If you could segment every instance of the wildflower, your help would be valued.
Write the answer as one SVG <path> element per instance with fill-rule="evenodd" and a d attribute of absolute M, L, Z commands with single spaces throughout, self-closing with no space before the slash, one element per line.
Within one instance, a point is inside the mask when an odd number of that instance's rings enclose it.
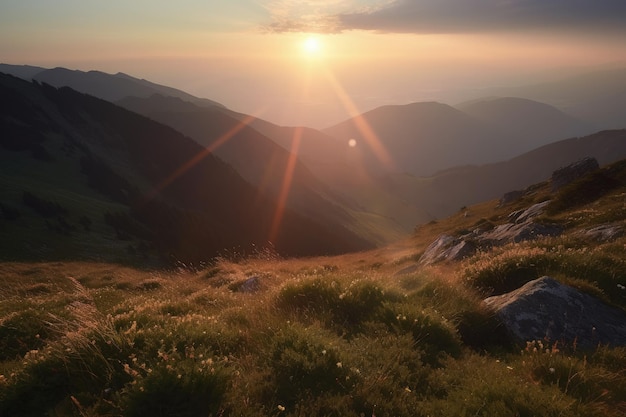
<path fill-rule="evenodd" d="M 342 368 L 342 362 L 337 362 L 336 365 L 338 368 Z"/>
<path fill-rule="evenodd" d="M 555 368 L 554 367 L 550 367 L 552 368 L 549 368 L 549 372 L 552 374 L 556 373 L 555 372 Z"/>
<path fill-rule="evenodd" d="M 278 410 L 282 412 L 285 411 L 285 407 L 282 405 L 278 405 Z"/>

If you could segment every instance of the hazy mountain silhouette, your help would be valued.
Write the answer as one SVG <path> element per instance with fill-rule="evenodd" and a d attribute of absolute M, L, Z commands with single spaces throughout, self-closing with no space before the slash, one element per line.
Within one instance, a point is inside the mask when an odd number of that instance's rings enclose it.
<path fill-rule="evenodd" d="M 290 181 L 290 189 L 286 199 L 288 206 L 328 224 L 340 223 L 357 232 L 361 231 L 356 220 L 342 207 L 342 203 L 333 190 L 314 176 L 301 161 L 275 142 L 251 127 L 245 122 L 250 120 L 238 120 L 228 115 L 233 112 L 226 112 L 217 108 L 203 108 L 177 98 L 155 95 L 149 98 L 141 98 L 129 97 L 116 102 L 121 106 L 170 126 L 190 137 L 202 145 L 213 150 L 215 154 L 233 166 L 246 180 L 265 191 L 269 192 L 278 197 L 282 192 L 286 180 Z M 292 136 L 291 141 L 300 141 L 304 128 L 290 128 Z"/>
<path fill-rule="evenodd" d="M 607 129 L 626 128 L 626 86 L 620 91 L 616 91 L 598 98 L 593 99 L 573 105 L 569 110 L 583 119 L 593 121 L 594 123 Z"/>
<path fill-rule="evenodd" d="M 458 165 L 487 163 L 497 161 L 514 155 L 510 146 L 499 132 L 476 119 L 448 105 L 434 102 L 425 102 L 405 105 L 383 106 L 347 120 L 323 131 L 347 143 L 351 138 L 356 140 L 363 159 L 368 166 L 384 171 L 389 171 L 389 167 L 385 167 L 374 147 L 369 144 L 371 140 L 363 129 L 370 129 L 374 136 L 388 152 L 392 162 L 391 170 L 398 172 L 407 172 L 418 176 L 431 175 L 440 170 Z"/>
<path fill-rule="evenodd" d="M 127 107 L 178 129 L 206 147 L 215 142 L 226 132 L 234 130 L 233 138 L 214 151 L 234 166 L 246 180 L 275 195 L 280 191 L 290 152 L 296 153 L 299 160 L 292 160 L 294 168 L 293 187 L 288 200 L 289 206 L 334 224 L 339 222 L 380 243 L 391 240 L 412 229 L 415 224 L 444 216 L 463 206 L 542 180 L 556 168 L 584 156 L 595 156 L 593 145 L 620 155 L 619 142 L 595 142 L 578 153 L 564 145 L 552 156 L 543 158 L 544 145 L 561 139 L 592 133 L 592 123 L 605 127 L 620 127 L 624 121 L 626 70 L 603 71 L 530 86 L 485 91 L 501 97 L 482 98 L 453 107 L 435 102 L 380 107 L 321 131 L 304 127 L 279 126 L 265 120 L 233 111 L 210 100 L 201 99 L 180 91 L 121 74 L 112 75 L 94 71 L 88 72 L 59 69 L 38 71 L 38 67 L 8 66 L 13 72 L 58 85 L 68 85 L 106 99 L 119 101 Z M 392 164 L 387 166 L 368 143 L 372 136 L 379 140 L 390 157 Z M 515 157 L 527 151 L 538 159 Z M 350 139 L 356 139 L 356 147 L 347 146 Z M 528 151 L 540 147 L 536 153 Z"/>
<path fill-rule="evenodd" d="M 224 107 L 220 103 L 210 100 L 196 97 L 183 91 L 173 88 L 153 83 L 147 80 L 135 78 L 124 73 L 110 74 L 98 71 L 88 71 L 70 70 L 65 68 L 43 69 L 37 71 L 38 67 L 30 67 L 2 64 L 0 71 L 9 74 L 28 80 L 33 79 L 57 87 L 70 87 L 78 91 L 109 101 L 116 101 L 128 96 L 141 97 L 149 97 L 155 94 L 177 97 L 201 106 L 213 106 Z"/>
<path fill-rule="evenodd" d="M 10 74 L 28 81 L 30 81 L 38 74 L 48 69 L 36 66 L 24 65 L 12 65 L 8 64 L 0 63 L 0 73 Z"/>
<path fill-rule="evenodd" d="M 554 141 L 589 134 L 598 130 L 591 125 L 566 114 L 553 106 L 527 99 L 512 97 L 504 97 L 500 98 L 486 98 L 460 104 L 454 107 L 496 128 L 508 137 L 515 152 L 525 152 Z"/>
<path fill-rule="evenodd" d="M 88 72 L 55 69 L 45 71 L 41 78 L 59 85 L 69 85 L 81 92 L 86 92 L 110 101 L 119 102 L 127 97 L 152 98 L 161 96 L 162 100 L 152 99 L 143 101 L 141 106 L 133 109 L 163 122 L 170 122 L 180 129 L 189 123 L 189 134 L 205 145 L 212 142 L 224 129 L 235 128 L 232 118 L 242 121 L 267 137 L 255 140 L 259 135 L 246 127 L 237 132 L 236 137 L 245 137 L 249 140 L 231 140 L 216 151 L 236 167 L 246 179 L 255 184 L 264 183 L 264 188 L 274 192 L 282 186 L 286 154 L 267 141 L 268 137 L 287 151 L 291 152 L 294 136 L 299 138 L 298 157 L 314 174 L 316 178 L 313 182 L 299 161 L 295 161 L 295 183 L 287 201 L 308 212 L 318 210 L 317 217 L 337 219 L 369 240 L 384 244 L 406 234 L 407 224 L 398 224 L 396 219 L 381 215 L 378 209 L 370 207 L 373 195 L 398 207 L 404 219 L 411 221 L 414 208 L 408 207 L 404 201 L 391 196 L 384 190 L 376 190 L 378 186 L 362 176 L 361 170 L 352 163 L 348 165 L 354 152 L 348 152 L 348 146 L 317 130 L 304 127 L 284 127 L 218 106 L 211 105 L 212 101 L 197 98 L 179 91 L 120 74 L 114 75 L 94 71 Z M 161 88 L 155 96 L 154 90 L 144 88 L 144 83 Z M 207 110 L 205 115 L 181 114 Z M 12 70 L 19 72 L 20 66 L 7 66 Z M 267 164 L 268 158 L 278 160 L 275 164 Z M 319 184 L 319 178 L 326 184 L 325 188 Z M 123 102 L 130 107 L 131 100 Z M 363 194 L 367 196 L 366 202 L 362 198 Z M 261 171 L 269 174 L 260 176 Z M 167 101 L 166 97 L 176 97 Z M 346 218 L 346 210 L 351 218 Z M 246 149 L 246 143 L 252 147 Z"/>
<path fill-rule="evenodd" d="M 281 146 L 290 152 L 294 151 L 293 142 L 294 137 L 299 137 L 299 142 L 296 151 L 301 160 L 307 164 L 321 164 L 327 166 L 337 163 L 346 163 L 346 151 L 348 147 L 347 143 L 341 142 L 335 138 L 318 130 L 312 128 L 300 126 L 280 126 L 265 120 L 240 113 L 227 109 L 220 109 L 230 116 L 239 120 L 245 120 L 249 125 Z"/>
<path fill-rule="evenodd" d="M 248 251 L 266 246 L 270 238 L 277 252 L 287 255 L 310 255 L 336 253 L 367 248 L 368 244 L 338 224 L 321 223 L 287 209 L 274 237 L 271 232 L 280 205 L 272 195 L 249 185 L 235 170 L 194 141 L 171 128 L 107 102 L 69 89 L 29 83 L 7 75 L 0 75 L 0 121 L 3 133 L 0 149 L 0 172 L 4 190 L 0 195 L 3 230 L 9 230 L 16 238 L 10 252 L 3 252 L 6 258 L 69 258 L 100 257 L 110 260 L 128 253 L 118 251 L 121 245 L 132 253 L 156 251 L 162 258 L 196 262 L 208 259 L 229 249 Z"/>
<path fill-rule="evenodd" d="M 599 129 L 605 129 L 626 128 L 626 68 L 612 68 L 603 70 L 594 71 L 574 76 L 565 77 L 554 81 L 522 86 L 491 89 L 486 93 L 490 95 L 522 97 L 550 104 L 582 120 L 593 124 Z"/>
<path fill-rule="evenodd" d="M 541 147 L 506 161 L 480 166 L 470 166 L 453 168 L 427 178 L 417 178 L 406 175 L 390 175 L 386 180 L 388 188 L 398 194 L 404 195 L 412 203 L 429 213 L 435 218 L 443 218 L 459 210 L 461 207 L 500 197 L 510 191 L 519 190 L 536 183 L 549 179 L 553 171 L 585 157 L 595 157 L 602 166 L 626 158 L 626 130 L 611 130 L 599 132 L 585 137 L 561 140 Z M 423 218 L 417 223 L 423 223 L 433 218 Z"/>

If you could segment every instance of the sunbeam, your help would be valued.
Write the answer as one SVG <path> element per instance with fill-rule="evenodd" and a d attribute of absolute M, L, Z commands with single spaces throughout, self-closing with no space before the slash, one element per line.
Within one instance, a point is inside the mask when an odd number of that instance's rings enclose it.
<path fill-rule="evenodd" d="M 294 133 L 288 161 L 285 171 L 277 203 L 277 207 L 274 215 L 270 231 L 269 241 L 273 243 L 278 236 L 287 201 L 292 183 L 303 131 L 303 127 L 298 127 L 294 129 Z"/>
<path fill-rule="evenodd" d="M 153 188 L 144 198 L 146 200 L 151 200 L 159 193 L 179 177 L 192 168 L 209 155 L 233 137 L 244 128 L 250 124 L 256 117 L 249 115 L 238 123 L 199 153 L 176 170 L 168 177 Z"/>
<path fill-rule="evenodd" d="M 356 127 L 369 147 L 371 148 L 375 155 L 384 167 L 391 169 L 394 165 L 393 161 L 389 153 L 369 124 L 361 115 L 353 119 Z M 345 91 L 328 67 L 324 67 L 323 72 L 338 98 L 346 110 L 351 114 L 361 114 L 352 100 Z M 356 141 L 353 143 L 356 145 Z"/>

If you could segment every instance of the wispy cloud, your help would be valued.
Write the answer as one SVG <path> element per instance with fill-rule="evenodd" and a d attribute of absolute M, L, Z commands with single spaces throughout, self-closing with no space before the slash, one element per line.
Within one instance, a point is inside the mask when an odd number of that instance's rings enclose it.
<path fill-rule="evenodd" d="M 343 13 L 338 16 L 340 30 L 360 29 L 388 32 L 437 33 L 454 33 L 533 30 L 556 31 L 578 31 L 615 32 L 626 33 L 626 1 L 622 0 L 395 0 L 386 6 L 374 10 Z"/>
<path fill-rule="evenodd" d="M 304 32 L 327 33 L 337 33 L 343 31 L 342 16 L 358 13 L 371 13 L 383 6 L 391 4 L 393 0 L 264 0 L 258 2 L 266 9 L 270 16 L 270 21 L 262 26 L 263 30 L 269 32 Z"/>

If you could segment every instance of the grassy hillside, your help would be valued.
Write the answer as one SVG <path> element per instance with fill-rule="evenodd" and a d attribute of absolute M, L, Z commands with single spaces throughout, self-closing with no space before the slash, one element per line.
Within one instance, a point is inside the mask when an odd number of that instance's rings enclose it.
<path fill-rule="evenodd" d="M 626 227 L 626 163 L 618 163 L 577 181 L 553 195 L 549 182 L 532 187 L 518 200 L 502 208 L 495 200 L 470 207 L 447 219 L 421 226 L 412 238 L 383 249 L 342 256 L 285 260 L 267 254 L 243 260 L 222 259 L 206 269 L 140 270 L 100 263 L 3 263 L 0 276 L 0 415 L 23 416 L 142 416 L 146 415 L 189 416 L 435 416 L 622 416 L 626 410 L 626 347 L 603 346 L 590 352 L 541 340 L 519 345 L 510 340 L 493 314 L 486 310 L 480 300 L 502 288 L 547 274 L 626 310 L 625 236 L 602 243 L 579 234 L 590 227 L 605 224 Z M 508 213 L 547 199 L 553 200 L 541 221 L 561 223 L 565 231 L 563 236 L 497 247 L 459 262 L 423 267 L 417 261 L 428 244 L 441 233 L 461 234 L 476 227 L 493 227 L 506 221 Z"/>

